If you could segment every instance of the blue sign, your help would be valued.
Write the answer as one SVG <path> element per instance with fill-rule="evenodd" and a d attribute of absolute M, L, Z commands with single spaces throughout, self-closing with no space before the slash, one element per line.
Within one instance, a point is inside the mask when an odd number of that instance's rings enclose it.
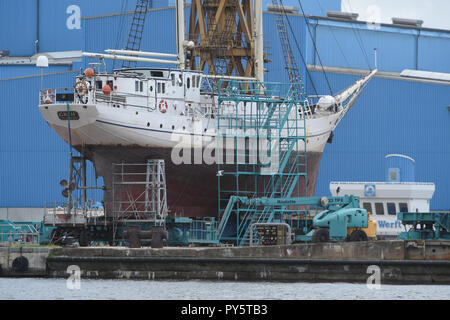
<path fill-rule="evenodd" d="M 364 190 L 364 196 L 367 197 L 376 197 L 376 186 L 373 184 L 367 185 L 365 185 Z"/>

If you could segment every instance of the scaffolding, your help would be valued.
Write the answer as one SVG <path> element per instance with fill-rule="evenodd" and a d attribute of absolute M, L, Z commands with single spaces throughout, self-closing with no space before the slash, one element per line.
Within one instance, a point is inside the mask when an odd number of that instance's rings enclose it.
<path fill-rule="evenodd" d="M 188 50 L 188 61 L 189 69 L 203 71 L 208 70 L 211 75 L 236 75 L 248 77 L 254 76 L 254 57 L 253 10 L 252 1 L 248 0 L 201 0 L 199 1 L 192 1 L 190 14 L 188 40 L 194 43 L 195 47 Z"/>
<path fill-rule="evenodd" d="M 299 87 L 294 84 L 266 83 L 245 81 L 221 80 L 219 88 L 217 129 L 218 133 L 216 154 L 218 162 L 218 209 L 221 220 L 218 228 L 219 240 L 233 243 L 238 246 L 249 245 L 251 225 L 289 220 L 299 221 L 306 218 L 306 210 L 286 204 L 275 206 L 257 206 L 250 199 L 258 198 L 274 198 L 285 199 L 306 194 L 307 187 L 306 122 L 306 114 L 303 101 L 298 98 L 302 95 L 297 91 Z M 226 235 L 225 230 L 229 225 L 233 225 L 234 233 Z"/>
<path fill-rule="evenodd" d="M 112 211 L 113 221 L 117 223 L 138 222 L 145 222 L 155 226 L 163 226 L 167 215 L 166 181 L 165 176 L 165 165 L 164 160 L 148 160 L 146 164 L 131 164 L 127 163 L 113 164 L 113 181 L 112 186 L 113 190 L 113 202 Z"/>

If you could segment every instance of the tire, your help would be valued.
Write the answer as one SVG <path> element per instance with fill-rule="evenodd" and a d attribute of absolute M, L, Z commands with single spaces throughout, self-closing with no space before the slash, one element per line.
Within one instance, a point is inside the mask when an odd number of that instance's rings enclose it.
<path fill-rule="evenodd" d="M 330 238 L 329 237 L 329 233 L 328 229 L 322 228 L 320 228 L 316 230 L 312 236 L 312 242 L 315 243 L 320 243 L 329 242 Z"/>
<path fill-rule="evenodd" d="M 366 241 L 368 240 L 367 236 L 365 232 L 361 230 L 354 230 L 350 236 L 350 241 L 353 242 L 359 242 Z"/>
<path fill-rule="evenodd" d="M 29 264 L 28 259 L 22 256 L 20 256 L 13 260 L 12 265 L 12 270 L 15 272 L 27 272 L 28 270 Z"/>

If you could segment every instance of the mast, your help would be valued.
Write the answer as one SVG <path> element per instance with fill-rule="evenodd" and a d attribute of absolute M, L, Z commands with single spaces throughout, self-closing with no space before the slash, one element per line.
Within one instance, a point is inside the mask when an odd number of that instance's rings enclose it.
<path fill-rule="evenodd" d="M 255 76 L 257 81 L 264 82 L 264 63 L 263 40 L 263 36 L 262 13 L 262 0 L 254 0 L 255 22 L 255 33 L 254 37 L 255 41 Z"/>
<path fill-rule="evenodd" d="M 177 35 L 177 43 L 178 63 L 178 67 L 181 71 L 185 69 L 185 50 L 184 46 L 185 40 L 185 25 L 184 23 L 185 19 L 184 4 L 184 0 L 176 0 L 176 13 Z"/>

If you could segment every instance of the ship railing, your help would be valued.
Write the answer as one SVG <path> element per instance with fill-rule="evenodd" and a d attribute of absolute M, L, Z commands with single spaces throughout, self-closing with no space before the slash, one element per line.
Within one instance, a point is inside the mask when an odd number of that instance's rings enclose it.
<path fill-rule="evenodd" d="M 63 103 L 67 102 L 72 103 L 74 102 L 75 96 L 74 88 L 46 88 L 48 89 L 43 89 L 39 91 L 39 105 L 44 105 L 48 104 L 49 105 L 57 103 Z"/>
<path fill-rule="evenodd" d="M 219 244 L 218 227 L 219 223 L 213 219 L 205 219 L 203 220 L 194 220 L 190 223 L 189 232 L 189 243 L 194 243 L 215 244 Z"/>
<path fill-rule="evenodd" d="M 75 205 L 70 208 L 70 210 L 67 202 L 49 202 L 45 203 L 44 210 L 44 225 L 48 226 L 67 225 L 81 225 L 85 224 L 89 221 L 95 222 L 98 218 L 103 218 L 105 214 L 105 211 L 103 207 L 99 206 L 92 201 L 88 201 L 85 208 Z"/>

